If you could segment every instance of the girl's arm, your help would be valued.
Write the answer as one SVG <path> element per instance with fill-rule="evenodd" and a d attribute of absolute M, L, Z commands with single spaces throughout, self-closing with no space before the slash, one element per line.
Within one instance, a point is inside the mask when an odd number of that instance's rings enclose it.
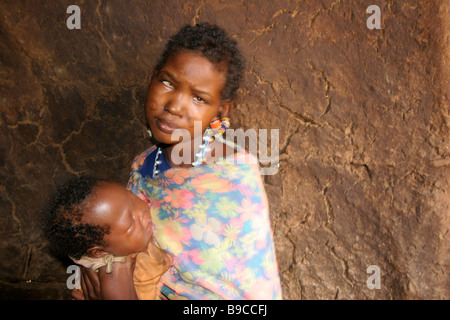
<path fill-rule="evenodd" d="M 100 283 L 100 288 L 102 299 L 107 300 L 138 300 L 133 280 L 133 275 L 136 259 L 136 255 L 128 255 L 125 263 L 117 262 L 113 264 L 112 272 L 108 274 L 106 271 L 106 266 L 100 268 L 98 272 Z"/>

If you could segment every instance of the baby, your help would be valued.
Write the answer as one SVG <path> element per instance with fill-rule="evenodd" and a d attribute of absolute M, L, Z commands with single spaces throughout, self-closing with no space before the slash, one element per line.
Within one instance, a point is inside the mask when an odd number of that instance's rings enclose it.
<path fill-rule="evenodd" d="M 100 283 L 100 291 L 102 299 L 156 299 L 156 286 L 161 276 L 169 267 L 172 263 L 171 255 L 157 247 L 154 242 L 152 221 L 149 207 L 146 203 L 131 192 L 117 183 L 99 180 L 89 177 L 81 177 L 70 180 L 60 187 L 57 194 L 42 214 L 44 231 L 49 241 L 51 249 L 59 255 L 68 256 L 76 263 L 97 272 Z M 138 272 L 133 272 L 138 264 Z"/>

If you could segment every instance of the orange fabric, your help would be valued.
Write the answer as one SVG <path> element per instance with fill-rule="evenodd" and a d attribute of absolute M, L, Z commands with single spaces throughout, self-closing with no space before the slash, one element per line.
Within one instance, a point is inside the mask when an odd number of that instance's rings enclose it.
<path fill-rule="evenodd" d="M 161 277 L 169 268 L 172 263 L 172 259 L 170 255 L 156 246 L 153 242 L 150 242 L 146 252 L 139 253 L 136 259 L 136 265 L 133 277 L 136 292 L 139 300 L 156 300 L 156 289 Z"/>

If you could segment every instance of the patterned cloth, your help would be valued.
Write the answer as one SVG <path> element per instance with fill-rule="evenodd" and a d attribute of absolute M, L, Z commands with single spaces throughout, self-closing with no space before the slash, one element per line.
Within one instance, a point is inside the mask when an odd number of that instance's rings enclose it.
<path fill-rule="evenodd" d="M 230 157 L 222 158 L 215 164 L 189 168 L 172 168 L 160 174 L 155 180 L 140 175 L 139 170 L 147 157 L 154 156 L 155 146 L 135 158 L 132 168 L 128 188 L 149 204 L 153 219 L 155 239 L 158 245 L 175 256 L 173 266 L 161 277 L 159 294 L 161 299 L 281 299 L 281 289 L 269 216 L 268 203 L 257 164 L 249 154 L 241 151 Z"/>

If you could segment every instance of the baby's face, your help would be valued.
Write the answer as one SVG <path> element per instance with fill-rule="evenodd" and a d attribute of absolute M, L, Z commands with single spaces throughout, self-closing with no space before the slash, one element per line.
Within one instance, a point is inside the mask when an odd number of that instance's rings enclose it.
<path fill-rule="evenodd" d="M 228 104 L 222 102 L 221 95 L 226 79 L 226 66 L 222 66 L 221 70 L 206 58 L 196 53 L 182 51 L 171 55 L 161 69 L 153 75 L 147 95 L 145 110 L 148 123 L 155 139 L 160 142 L 171 145 L 179 141 L 173 141 L 171 135 L 175 129 L 186 129 L 192 138 L 194 137 L 194 121 L 202 121 L 202 134 L 213 118 L 219 115 L 227 116 L 228 110 Z"/>
<path fill-rule="evenodd" d="M 146 248 L 152 235 L 152 224 L 150 210 L 147 204 L 127 189 L 115 183 L 104 182 L 98 187 L 93 195 L 92 200 L 91 214 L 85 217 L 87 223 L 95 225 L 110 226 L 110 232 L 103 237 L 106 244 L 105 250 L 116 256 L 124 256 L 142 251 Z"/>

